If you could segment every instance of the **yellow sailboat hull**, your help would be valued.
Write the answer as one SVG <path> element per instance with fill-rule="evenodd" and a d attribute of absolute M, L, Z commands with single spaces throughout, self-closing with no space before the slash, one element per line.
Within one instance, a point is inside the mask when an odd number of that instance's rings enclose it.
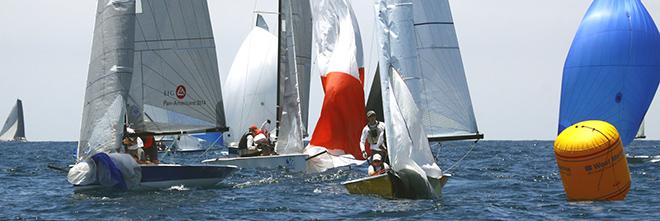
<path fill-rule="evenodd" d="M 345 182 L 342 183 L 349 192 L 351 194 L 374 195 L 389 199 L 402 198 L 411 198 L 402 191 L 401 182 L 393 172 L 389 172 L 384 174 L 362 178 Z M 443 188 L 451 175 L 449 174 L 444 174 L 441 178 L 436 178 L 426 177 L 431 184 L 433 191 L 433 195 L 440 196 Z"/>

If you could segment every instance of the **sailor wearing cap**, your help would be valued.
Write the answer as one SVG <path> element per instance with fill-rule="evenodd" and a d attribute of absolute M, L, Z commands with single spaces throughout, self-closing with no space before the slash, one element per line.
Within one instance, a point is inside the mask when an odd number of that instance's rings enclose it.
<path fill-rule="evenodd" d="M 368 172 L 369 176 L 373 176 L 382 174 L 387 172 L 390 168 L 388 164 L 384 162 L 383 162 L 382 158 L 380 154 L 374 154 L 370 165 L 368 169 Z"/>
<path fill-rule="evenodd" d="M 362 133 L 360 140 L 360 147 L 363 153 L 363 157 L 367 158 L 367 149 L 364 147 L 368 147 L 371 150 L 371 154 L 379 153 L 382 156 L 387 156 L 387 149 L 385 145 L 385 123 L 377 121 L 375 111 L 371 110 L 367 112 L 367 125 L 363 128 Z"/>

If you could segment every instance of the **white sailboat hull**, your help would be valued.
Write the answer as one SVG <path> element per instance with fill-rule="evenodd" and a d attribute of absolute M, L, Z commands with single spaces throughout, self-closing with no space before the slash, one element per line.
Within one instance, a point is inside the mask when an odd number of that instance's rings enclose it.
<path fill-rule="evenodd" d="M 223 165 L 232 165 L 236 166 L 240 168 L 251 168 L 270 169 L 283 168 L 289 171 L 294 172 L 302 172 L 306 170 L 306 160 L 308 156 L 307 154 L 283 154 L 281 155 L 265 156 L 243 157 L 227 157 L 203 160 L 202 163 L 208 164 Z"/>

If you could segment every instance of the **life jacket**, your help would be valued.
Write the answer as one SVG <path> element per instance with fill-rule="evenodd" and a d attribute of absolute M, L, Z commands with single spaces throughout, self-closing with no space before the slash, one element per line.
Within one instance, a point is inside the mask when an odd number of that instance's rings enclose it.
<path fill-rule="evenodd" d="M 370 144 L 376 144 L 378 141 L 379 135 L 381 131 L 379 127 L 377 127 L 381 124 L 378 122 L 374 125 L 368 125 L 368 131 L 367 142 Z"/>
<path fill-rule="evenodd" d="M 153 135 L 146 135 L 143 139 L 143 148 L 152 148 L 155 142 L 155 137 L 154 139 Z"/>

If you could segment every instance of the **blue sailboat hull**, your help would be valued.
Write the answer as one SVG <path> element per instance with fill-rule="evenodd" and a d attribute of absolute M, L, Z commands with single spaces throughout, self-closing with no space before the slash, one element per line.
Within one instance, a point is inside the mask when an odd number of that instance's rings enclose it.
<path fill-rule="evenodd" d="M 155 190 L 166 189 L 175 186 L 183 186 L 188 188 L 193 187 L 210 187 L 218 184 L 227 177 L 240 168 L 233 166 L 196 165 L 159 164 L 158 165 L 141 165 L 142 178 L 139 187 L 135 190 Z M 79 192 L 101 190 L 112 190 L 112 187 L 107 187 L 97 184 L 89 185 L 74 185 L 74 192 Z"/>

